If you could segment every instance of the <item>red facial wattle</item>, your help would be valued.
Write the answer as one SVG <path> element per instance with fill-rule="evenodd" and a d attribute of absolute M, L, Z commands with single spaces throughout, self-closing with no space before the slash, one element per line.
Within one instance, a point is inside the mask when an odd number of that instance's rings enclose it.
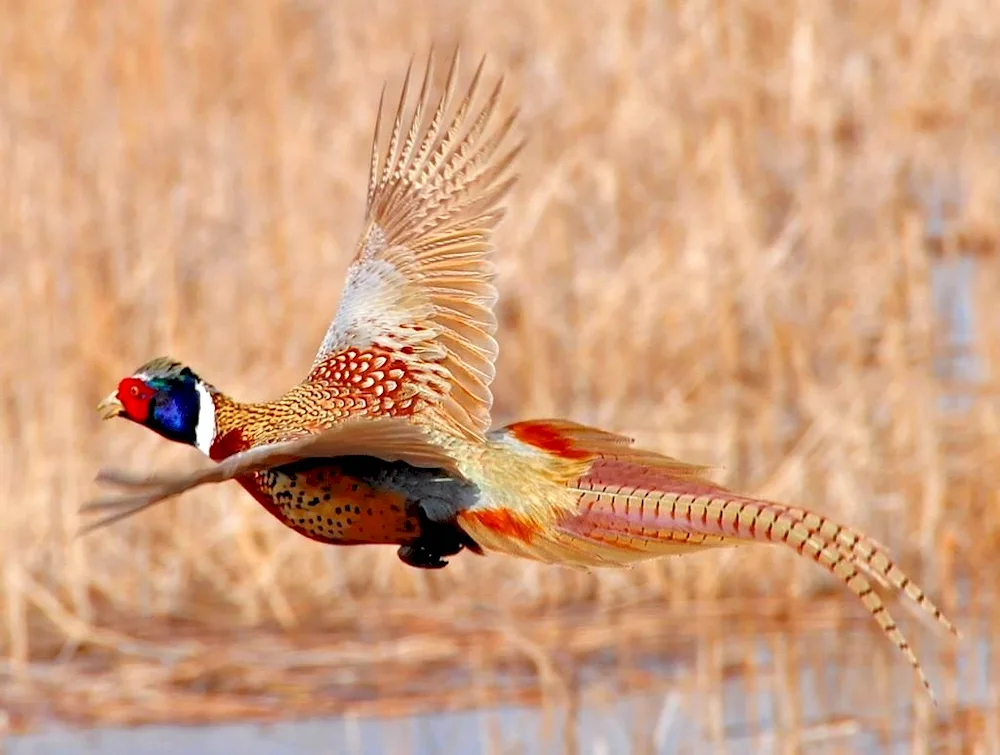
<path fill-rule="evenodd" d="M 140 379 L 133 377 L 122 379 L 118 387 L 118 398 L 124 408 L 126 415 L 134 421 L 141 424 L 146 422 L 149 416 L 150 402 L 156 392 Z"/>

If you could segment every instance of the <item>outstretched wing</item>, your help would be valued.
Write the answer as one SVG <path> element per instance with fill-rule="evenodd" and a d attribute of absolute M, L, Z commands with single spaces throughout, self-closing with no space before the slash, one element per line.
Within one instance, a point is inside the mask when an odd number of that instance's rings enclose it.
<path fill-rule="evenodd" d="M 355 455 L 376 457 L 388 462 L 403 461 L 413 466 L 435 468 L 457 476 L 461 474 L 448 454 L 427 441 L 423 429 L 401 418 L 353 419 L 322 431 L 303 434 L 296 438 L 257 446 L 235 454 L 208 468 L 180 473 L 168 474 L 138 475 L 117 469 L 102 469 L 97 478 L 98 483 L 122 488 L 125 492 L 92 501 L 81 507 L 81 513 L 103 515 L 81 530 L 81 534 L 101 528 L 134 515 L 158 503 L 205 484 L 217 484 L 258 471 L 303 459 Z"/>
<path fill-rule="evenodd" d="M 516 110 L 497 122 L 495 115 L 502 83 L 501 77 L 483 104 L 474 110 L 484 62 L 480 64 L 455 112 L 449 115 L 456 83 L 459 56 L 456 50 L 443 90 L 426 126 L 432 87 L 433 51 L 429 57 L 420 93 L 407 120 L 410 73 L 408 69 L 384 156 L 379 153 L 383 92 L 372 147 L 365 228 L 349 271 L 340 305 L 316 356 L 309 380 L 329 379 L 331 359 L 350 350 L 386 352 L 406 363 L 398 382 L 414 399 L 415 412 L 433 411 L 457 433 L 478 439 L 489 428 L 492 397 L 490 389 L 498 347 L 493 335 L 497 327 L 493 309 L 497 296 L 490 259 L 491 233 L 504 212 L 499 202 L 517 178 L 507 173 L 522 144 L 501 153 L 500 147 L 515 121 Z"/>

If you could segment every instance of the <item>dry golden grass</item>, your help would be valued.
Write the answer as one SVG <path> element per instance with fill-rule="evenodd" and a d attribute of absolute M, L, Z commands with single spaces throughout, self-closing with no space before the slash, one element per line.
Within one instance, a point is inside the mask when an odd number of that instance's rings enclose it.
<path fill-rule="evenodd" d="M 279 526 L 236 487 L 198 492 L 106 532 L 75 541 L 76 509 L 92 492 L 93 472 L 110 461 L 138 467 L 191 463 L 197 456 L 124 423 L 101 426 L 93 406 L 123 375 L 151 356 L 169 352 L 239 398 L 274 397 L 304 374 L 334 309 L 361 218 L 369 134 L 382 81 L 398 85 L 408 57 L 461 40 L 468 59 L 489 54 L 489 71 L 506 73 L 508 98 L 522 104 L 521 131 L 530 141 L 498 240 L 501 332 L 495 422 L 558 414 L 635 435 L 642 444 L 718 468 L 718 480 L 827 511 L 885 541 L 946 609 L 954 608 L 959 574 L 995 581 L 1000 529 L 997 461 L 1000 431 L 992 366 L 1000 350 L 997 246 L 1000 211 L 1000 72 L 1000 18 L 987 0 L 770 2 L 634 1 L 581 5 L 567 0 L 455 2 L 246 0 L 230 3 L 6 1 L 0 3 L 0 288 L 4 305 L 0 371 L 0 648 L 15 667 L 83 644 L 122 647 L 129 627 L 185 621 L 216 632 L 240 627 L 340 627 L 387 608 L 460 616 L 477 608 L 537 614 L 561 605 L 623 606 L 655 598 L 663 615 L 683 616 L 687 606 L 721 597 L 790 596 L 801 602 L 826 589 L 846 604 L 851 598 L 814 566 L 763 546 L 656 563 L 625 573 L 587 574 L 465 554 L 434 575 L 401 567 L 392 549 L 324 549 Z M 984 369 L 968 411 L 944 417 L 936 402 L 955 387 L 936 377 L 932 362 L 948 354 L 929 288 L 932 259 L 964 248 L 978 252 L 975 352 Z M 940 238 L 927 238 L 936 186 L 950 191 Z"/>

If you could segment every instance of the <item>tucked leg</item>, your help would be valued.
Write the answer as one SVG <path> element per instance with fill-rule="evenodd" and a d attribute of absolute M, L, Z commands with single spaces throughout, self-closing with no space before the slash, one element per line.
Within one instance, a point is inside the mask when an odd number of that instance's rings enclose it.
<path fill-rule="evenodd" d="M 431 521 L 420 512 L 420 535 L 411 542 L 400 547 L 397 552 L 398 557 L 409 566 L 426 569 L 441 569 L 449 563 L 443 558 L 458 554 L 464 547 L 482 555 L 482 549 L 456 524 Z"/>

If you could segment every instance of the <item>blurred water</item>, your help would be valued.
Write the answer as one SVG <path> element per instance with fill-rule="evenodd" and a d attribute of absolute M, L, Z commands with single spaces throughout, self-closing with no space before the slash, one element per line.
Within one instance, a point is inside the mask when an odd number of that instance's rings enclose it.
<path fill-rule="evenodd" d="M 970 410 L 975 399 L 970 390 L 975 382 L 983 378 L 983 370 L 976 352 L 976 332 L 974 287 L 978 264 L 976 258 L 962 249 L 957 249 L 957 254 L 933 256 L 930 263 L 931 296 L 938 323 L 944 335 L 944 348 L 935 355 L 933 367 L 935 376 L 946 383 L 958 384 L 939 398 L 941 411 L 961 413 Z M 942 248 L 948 224 L 947 219 L 949 208 L 962 203 L 958 190 L 942 180 L 931 184 L 923 199 L 926 216 L 926 236 L 928 241 Z"/>
<path fill-rule="evenodd" d="M 268 724 L 238 723 L 207 726 L 149 726 L 81 731 L 58 727 L 8 739 L 1 751 L 5 755 L 153 755 L 183 753 L 262 755 L 433 755 L 542 754 L 560 751 L 614 755 L 636 752 L 660 755 L 678 752 L 701 753 L 723 743 L 726 753 L 762 753 L 783 751 L 791 741 L 805 752 L 896 753 L 913 752 L 913 704 L 921 694 L 904 662 L 892 653 L 888 683 L 891 697 L 878 699 L 878 683 L 873 680 L 873 658 L 857 657 L 854 650 L 878 637 L 823 631 L 805 643 L 796 637 L 799 657 L 826 652 L 823 665 L 802 668 L 796 675 L 797 688 L 791 691 L 798 710 L 796 724 L 788 720 L 788 699 L 780 684 L 756 682 L 753 692 L 739 675 L 706 692 L 681 683 L 678 669 L 667 666 L 650 670 L 663 673 L 665 692 L 582 702 L 574 713 L 553 705 L 544 709 L 512 706 L 473 712 L 447 712 L 387 718 L 347 717 Z M 997 708 L 996 685 L 990 682 L 990 649 L 996 639 L 983 635 L 960 650 L 952 667 L 934 666 L 932 654 L 926 665 L 939 694 L 946 676 L 959 696 L 930 714 L 946 723 L 958 709 L 986 711 Z M 757 641 L 754 662 L 764 669 L 775 669 L 773 642 Z M 713 732 L 703 712 L 716 705 L 721 715 L 721 729 Z M 578 669 L 579 684 L 587 687 L 589 670 L 593 677 L 607 676 L 606 669 Z M 832 658 L 838 651 L 855 659 L 847 669 Z M 950 735 L 937 731 L 937 746 Z M 874 694 L 869 707 L 858 701 Z M 962 739 L 962 731 L 952 731 L 950 736 Z M 973 751 L 960 744 L 959 751 Z"/>
<path fill-rule="evenodd" d="M 972 408 L 975 398 L 970 389 L 982 376 L 981 366 L 975 351 L 975 330 L 973 292 L 977 263 L 974 257 L 964 255 L 951 258 L 936 259 L 931 265 L 931 285 L 933 302 L 946 336 L 946 351 L 936 355 L 934 362 L 935 376 L 946 383 L 958 384 L 940 397 L 940 408 L 945 412 L 966 412 Z"/>

